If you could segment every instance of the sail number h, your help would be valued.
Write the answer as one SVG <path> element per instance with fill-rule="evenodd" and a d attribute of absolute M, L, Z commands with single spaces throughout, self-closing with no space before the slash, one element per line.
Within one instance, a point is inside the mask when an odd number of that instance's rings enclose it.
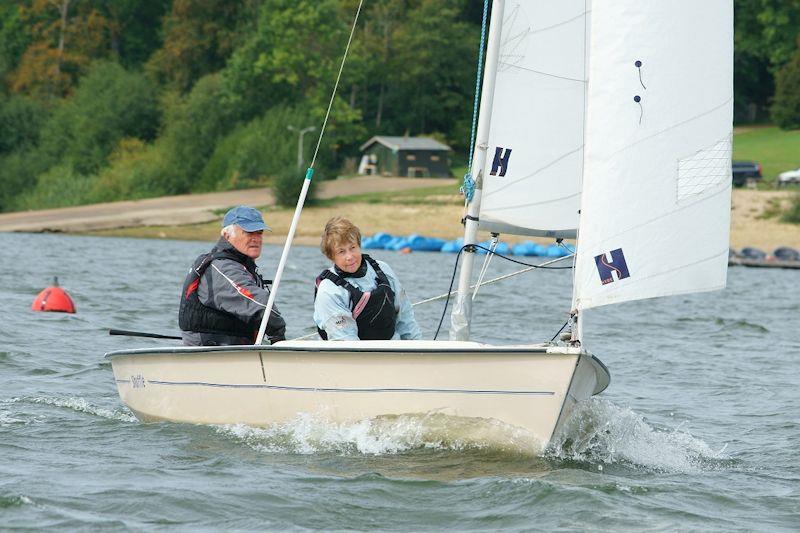
<path fill-rule="evenodd" d="M 495 152 L 490 174 L 493 176 L 497 175 L 501 177 L 505 176 L 508 169 L 512 149 L 508 148 L 508 149 L 497 146 Z"/>
<path fill-rule="evenodd" d="M 609 252 L 610 260 L 605 253 L 595 256 L 595 261 L 600 278 L 603 285 L 610 283 L 615 281 L 613 274 L 616 273 L 617 281 L 630 277 L 628 267 L 622 249 L 618 248 Z"/>

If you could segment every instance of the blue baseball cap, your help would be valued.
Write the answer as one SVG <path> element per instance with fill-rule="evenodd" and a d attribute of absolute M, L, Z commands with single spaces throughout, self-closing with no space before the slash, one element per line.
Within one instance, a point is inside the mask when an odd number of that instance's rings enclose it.
<path fill-rule="evenodd" d="M 223 219 L 222 226 L 224 227 L 235 224 L 241 227 L 244 231 L 253 232 L 263 230 L 272 231 L 265 223 L 260 212 L 252 207 L 240 205 L 230 209 L 225 215 Z"/>

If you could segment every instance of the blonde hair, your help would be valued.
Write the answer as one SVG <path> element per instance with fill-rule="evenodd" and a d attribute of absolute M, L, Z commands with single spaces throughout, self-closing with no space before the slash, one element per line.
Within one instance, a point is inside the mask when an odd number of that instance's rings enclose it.
<path fill-rule="evenodd" d="M 322 235 L 320 247 L 323 254 L 333 261 L 334 255 L 334 249 L 339 245 L 351 242 L 361 245 L 361 234 L 359 228 L 347 219 L 338 216 L 330 219 L 326 224 Z"/>

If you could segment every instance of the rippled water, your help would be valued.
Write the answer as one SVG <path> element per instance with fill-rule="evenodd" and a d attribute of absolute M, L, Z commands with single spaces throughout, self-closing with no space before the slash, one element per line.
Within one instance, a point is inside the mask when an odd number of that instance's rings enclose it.
<path fill-rule="evenodd" d="M 466 421 L 439 416 L 389 418 L 338 426 L 305 414 L 286 424 L 264 429 L 139 423 L 120 403 L 105 352 L 117 349 L 156 346 L 165 341 L 107 336 L 109 327 L 175 334 L 178 293 L 185 269 L 207 243 L 0 233 L 0 380 L 0 518 L 6 527 L 241 529 L 522 530 L 800 530 L 800 393 L 796 367 L 800 353 L 800 271 L 732 268 L 726 291 L 611 306 L 586 314 L 586 344 L 610 368 L 613 383 L 603 395 L 584 404 L 570 422 L 569 438 L 538 456 L 509 427 L 487 428 L 487 439 L 467 437 Z M 537 342 L 551 338 L 563 322 L 571 291 L 568 271 L 534 272 L 481 289 L 476 307 L 474 337 L 491 342 Z M 288 320 L 290 337 L 309 332 L 313 288 L 311 280 L 326 264 L 315 247 L 293 249 L 278 304 Z M 397 271 L 414 301 L 447 291 L 455 256 L 419 253 L 407 255 L 378 252 Z M 33 313 L 29 305 L 55 274 L 77 303 L 77 315 Z M 426 337 L 431 338 L 442 309 L 441 301 L 416 308 Z M 280 249 L 269 246 L 260 261 L 271 277 Z M 494 259 L 490 277 L 519 268 Z"/>

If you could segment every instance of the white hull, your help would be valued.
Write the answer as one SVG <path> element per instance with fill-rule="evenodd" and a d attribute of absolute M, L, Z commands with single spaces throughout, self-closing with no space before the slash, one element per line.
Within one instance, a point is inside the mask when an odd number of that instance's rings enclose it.
<path fill-rule="evenodd" d="M 350 422 L 386 415 L 437 413 L 462 417 L 497 420 L 524 430 L 545 446 L 577 402 L 605 390 L 610 376 L 600 361 L 581 349 L 542 345 L 492 346 L 472 342 L 390 341 L 331 342 L 319 341 L 288 341 L 272 346 L 187 347 L 120 351 L 108 353 L 122 402 L 142 421 L 162 420 L 203 424 L 244 424 L 259 427 L 292 420 L 300 413 L 318 414 L 335 423 Z"/>

